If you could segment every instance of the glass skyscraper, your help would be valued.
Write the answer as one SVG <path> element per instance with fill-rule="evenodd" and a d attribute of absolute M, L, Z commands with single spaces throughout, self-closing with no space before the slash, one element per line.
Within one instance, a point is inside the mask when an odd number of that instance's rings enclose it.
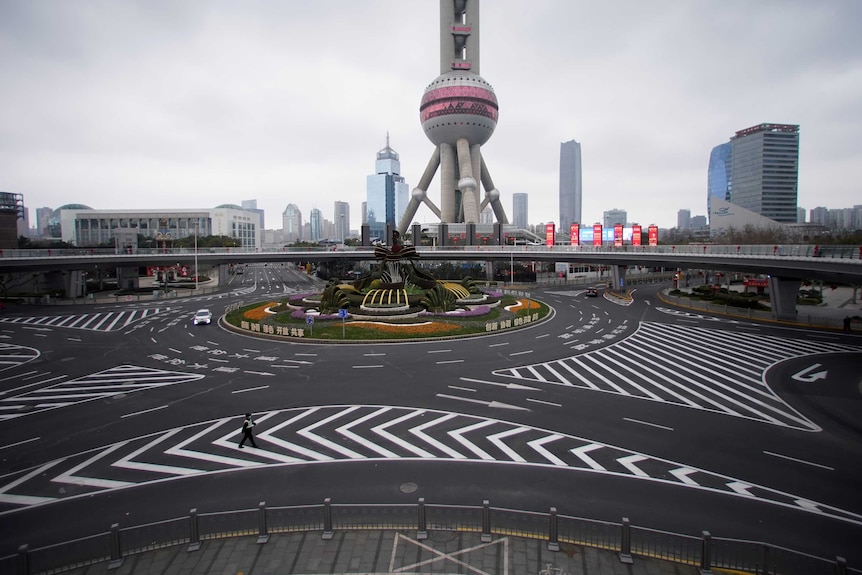
<path fill-rule="evenodd" d="M 397 227 L 400 218 L 406 208 L 409 197 L 409 187 L 405 180 L 400 174 L 400 165 L 399 156 L 389 145 L 389 138 L 387 133 L 386 146 L 377 153 L 375 174 L 367 176 L 366 222 L 369 226 L 370 236 L 379 239 L 388 243 L 389 239 L 385 237 L 387 224 L 391 224 L 393 228 Z"/>
<path fill-rule="evenodd" d="M 707 203 L 708 213 L 711 213 L 711 198 L 717 197 L 728 202 L 731 201 L 731 152 L 732 144 L 728 142 L 714 147 L 710 155 L 708 170 L 708 192 Z"/>
<path fill-rule="evenodd" d="M 581 145 L 574 140 L 561 143 L 560 156 L 559 199 L 559 220 L 557 228 L 559 233 L 568 234 L 571 223 L 582 223 L 582 184 Z"/>
<path fill-rule="evenodd" d="M 515 229 L 528 229 L 528 193 L 513 193 L 513 222 Z"/>
<path fill-rule="evenodd" d="M 711 151 L 708 178 L 708 200 L 717 197 L 779 223 L 795 223 L 797 219 L 799 151 L 799 125 L 792 125 L 763 123 L 737 132 L 728 143 L 716 147 Z"/>

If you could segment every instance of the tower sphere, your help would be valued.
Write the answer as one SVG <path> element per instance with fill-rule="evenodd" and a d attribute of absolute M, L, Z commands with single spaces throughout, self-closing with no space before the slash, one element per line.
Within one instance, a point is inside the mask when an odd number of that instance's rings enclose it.
<path fill-rule="evenodd" d="M 477 74 L 465 71 L 452 71 L 440 75 L 425 89 L 420 106 L 420 119 L 426 135 L 436 146 L 445 143 L 454 145 L 458 139 L 464 138 L 472 145 L 483 145 L 491 136 L 496 126 L 498 115 L 498 103 L 492 86 Z"/>

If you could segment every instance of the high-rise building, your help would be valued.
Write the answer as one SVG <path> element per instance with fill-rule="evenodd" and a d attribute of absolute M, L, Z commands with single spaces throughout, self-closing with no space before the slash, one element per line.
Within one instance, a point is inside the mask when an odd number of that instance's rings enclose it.
<path fill-rule="evenodd" d="M 572 139 L 571 141 L 561 143 L 560 154 L 559 197 L 559 214 L 558 230 L 569 230 L 571 223 L 581 223 L 582 217 L 582 179 L 581 144 Z"/>
<path fill-rule="evenodd" d="M 241 205 L 242 209 L 254 212 L 260 214 L 260 221 L 261 229 L 264 229 L 264 210 L 257 208 L 257 199 L 251 200 L 242 200 Z"/>
<path fill-rule="evenodd" d="M 303 240 L 303 230 L 302 213 L 294 203 L 289 203 L 283 213 L 283 222 L 282 229 L 284 242 L 290 244 Z"/>
<path fill-rule="evenodd" d="M 809 219 L 810 223 L 815 224 L 824 225 L 828 225 L 829 221 L 829 209 L 825 207 L 817 207 L 809 211 L 810 215 Z"/>
<path fill-rule="evenodd" d="M 621 224 L 625 227 L 627 224 L 627 213 L 625 210 L 615 209 L 614 209 L 603 212 L 603 227 L 606 229 L 611 229 L 617 224 Z"/>
<path fill-rule="evenodd" d="M 679 209 L 677 217 L 677 226 L 676 226 L 678 230 L 684 230 L 689 229 L 691 220 L 691 211 L 687 209 Z"/>
<path fill-rule="evenodd" d="M 731 201 L 731 143 L 729 142 L 714 147 L 710 155 L 708 170 L 708 191 L 707 202 L 708 212 L 711 212 L 711 198 L 716 197 L 729 202 Z"/>
<path fill-rule="evenodd" d="M 806 212 L 804 208 L 798 206 L 797 211 L 797 223 L 805 223 L 805 218 Z"/>
<path fill-rule="evenodd" d="M 314 208 L 310 211 L 309 217 L 310 231 L 310 235 L 309 239 L 314 242 L 319 241 L 325 237 L 324 220 L 321 210 Z"/>
<path fill-rule="evenodd" d="M 799 151 L 799 125 L 763 123 L 737 132 L 730 140 L 730 202 L 779 223 L 795 223 L 797 218 Z"/>
<path fill-rule="evenodd" d="M 528 193 L 513 193 L 513 206 L 512 210 L 513 218 L 513 222 L 515 229 L 527 229 L 529 221 L 528 214 Z"/>
<path fill-rule="evenodd" d="M 404 178 L 400 174 L 400 164 L 399 155 L 389 146 L 389 136 L 387 132 L 386 146 L 377 153 L 375 168 L 375 174 L 367 176 L 366 222 L 369 226 L 370 236 L 374 238 L 385 239 L 387 223 L 396 227 L 400 218 L 406 208 L 409 194 L 409 187 Z"/>
<path fill-rule="evenodd" d="M 53 210 L 49 207 L 44 207 L 40 208 L 37 208 L 36 212 L 37 232 L 37 237 L 41 238 L 48 237 L 48 228 L 50 219 L 53 214 Z"/>
<path fill-rule="evenodd" d="M 347 202 L 335 201 L 334 206 L 334 219 L 333 221 L 336 228 L 335 239 L 342 244 L 349 234 L 350 226 L 350 207 Z"/>

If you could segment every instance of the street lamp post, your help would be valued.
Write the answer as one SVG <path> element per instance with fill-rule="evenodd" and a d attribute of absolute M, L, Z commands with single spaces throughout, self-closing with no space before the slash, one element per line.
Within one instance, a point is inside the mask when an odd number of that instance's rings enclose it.
<path fill-rule="evenodd" d="M 198 256 L 197 241 L 199 221 L 196 221 L 194 224 L 195 229 L 194 238 L 194 262 L 195 284 L 195 289 L 197 294 L 199 278 L 198 267 Z"/>
<path fill-rule="evenodd" d="M 341 215 L 340 213 L 340 219 L 341 227 L 340 225 L 341 231 L 341 240 L 343 246 L 345 244 L 345 240 L 344 219 L 344 215 L 346 215 L 342 213 Z"/>

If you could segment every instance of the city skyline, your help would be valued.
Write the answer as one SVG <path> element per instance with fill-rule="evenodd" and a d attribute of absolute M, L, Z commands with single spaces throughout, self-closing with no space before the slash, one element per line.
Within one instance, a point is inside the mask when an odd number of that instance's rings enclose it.
<path fill-rule="evenodd" d="M 0 95 L 0 190 L 23 194 L 33 224 L 36 209 L 80 202 L 96 209 L 176 209 L 210 207 L 256 197 L 271 229 L 290 202 L 308 215 L 315 206 L 328 218 L 334 201 L 346 201 L 360 214 L 369 154 L 383 147 L 383 134 L 389 130 L 401 156 L 403 176 L 412 189 L 420 179 L 429 152 L 417 110 L 422 90 L 437 72 L 439 3 L 370 1 L 354 3 L 317 2 L 295 11 L 291 3 L 263 2 L 252 6 L 218 2 L 201 5 L 101 4 L 89 10 L 59 2 L 7 2 L 0 5 L 0 69 L 7 81 Z M 549 0 L 535 3 L 525 14 L 521 3 L 502 0 L 482 6 L 482 73 L 500 96 L 500 121 L 494 137 L 486 145 L 503 205 L 510 206 L 514 193 L 529 193 L 531 224 L 558 219 L 558 145 L 572 138 L 583 144 L 583 221 L 590 224 L 616 205 L 627 210 L 630 220 L 673 228 L 679 208 L 705 214 L 709 151 L 740 127 L 769 122 L 800 124 L 799 206 L 841 208 L 858 204 L 862 152 L 854 139 L 862 121 L 855 105 L 862 97 L 861 48 L 852 26 L 862 14 L 857 2 L 723 2 L 719 18 L 708 2 L 650 6 L 626 1 L 605 6 Z M 385 35 L 369 35 L 381 10 L 397 24 Z M 430 223 L 434 216 L 420 208 L 415 220 Z M 428 196 L 439 197 L 439 181 L 433 181 Z"/>

